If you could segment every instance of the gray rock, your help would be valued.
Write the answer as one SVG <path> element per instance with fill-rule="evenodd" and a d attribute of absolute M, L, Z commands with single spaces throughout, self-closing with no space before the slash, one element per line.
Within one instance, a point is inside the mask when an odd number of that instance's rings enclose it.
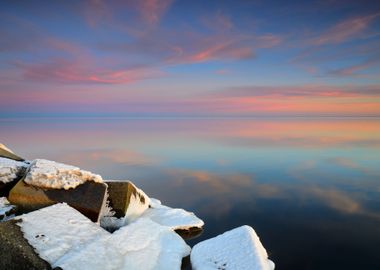
<path fill-rule="evenodd" d="M 49 263 L 40 258 L 24 237 L 19 226 L 16 223 L 20 221 L 12 220 L 0 223 L 0 269 L 15 270 L 48 270 L 52 269 Z"/>
<path fill-rule="evenodd" d="M 17 206 L 19 214 L 29 212 L 61 202 L 65 202 L 86 216 L 94 222 L 98 222 L 100 217 L 100 213 L 105 202 L 106 197 L 107 185 L 102 183 L 97 183 L 89 181 L 84 183 L 73 189 L 66 190 L 62 189 L 44 189 L 26 184 L 23 180 L 20 180 L 12 189 L 9 194 L 8 199 L 12 204 Z"/>

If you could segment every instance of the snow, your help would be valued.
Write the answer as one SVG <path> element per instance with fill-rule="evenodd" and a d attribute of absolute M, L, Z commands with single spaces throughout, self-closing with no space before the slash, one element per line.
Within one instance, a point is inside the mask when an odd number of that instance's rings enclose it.
<path fill-rule="evenodd" d="M 127 211 L 125 215 L 126 218 L 129 222 L 137 218 L 149 208 L 150 203 L 150 199 L 142 190 L 138 188 L 131 182 L 130 182 L 136 190 L 136 194 L 131 194 L 129 205 L 127 209 Z M 145 199 L 143 201 L 139 198 L 142 197 Z"/>
<path fill-rule="evenodd" d="M 203 227 L 204 223 L 202 220 L 196 217 L 194 213 L 186 211 L 183 209 L 176 208 L 176 209 L 168 207 L 169 206 L 162 205 L 160 201 L 152 198 L 151 201 L 151 208 L 147 209 L 142 215 L 142 217 L 148 218 L 153 221 L 161 225 L 166 226 L 174 230 L 180 229 L 187 230 L 194 227 L 199 228 Z"/>
<path fill-rule="evenodd" d="M 13 217 L 11 216 L 7 216 L 7 214 L 16 206 L 11 205 L 7 199 L 6 197 L 0 197 L 0 222 L 7 220 L 7 219 Z"/>
<path fill-rule="evenodd" d="M 102 183 L 103 181 L 101 176 L 81 169 L 77 167 L 60 163 L 53 161 L 41 159 L 35 159 L 32 163 L 29 171 L 24 181 L 29 184 L 43 188 L 64 189 L 76 188 L 77 186 L 86 182 L 87 181 L 93 181 L 98 183 Z"/>
<path fill-rule="evenodd" d="M 18 178 L 18 175 L 22 169 L 26 168 L 30 165 L 26 164 L 28 163 L 12 160 L 13 159 L 3 158 L 0 157 L 0 182 L 5 183 L 3 184 L 11 182 L 17 178 Z"/>
<path fill-rule="evenodd" d="M 114 233 L 96 240 L 90 243 L 86 247 L 79 249 L 75 249 L 63 256 L 53 267 L 61 267 L 62 269 L 83 270 L 81 269 L 104 270 L 119 269 L 138 270 L 142 269 L 147 270 L 153 269 L 162 270 L 178 270 L 181 266 L 182 258 L 186 256 L 190 253 L 190 247 L 186 245 L 182 238 L 168 228 L 153 222 L 147 219 L 141 218 L 129 225 L 122 228 Z"/>
<path fill-rule="evenodd" d="M 22 220 L 22 222 L 18 223 L 27 240 L 35 249 L 39 256 L 51 264 L 53 264 L 67 252 L 74 247 L 80 247 L 90 241 L 93 241 L 97 238 L 110 234 L 91 221 L 76 210 L 64 203 L 60 203 L 20 216 L 14 218 Z"/>
<path fill-rule="evenodd" d="M 173 230 L 188 230 L 195 227 L 198 228 L 202 228 L 204 224 L 202 220 L 196 217 L 194 213 L 185 211 L 184 209 L 174 209 L 167 206 L 160 204 L 162 203 L 158 200 L 150 197 L 150 205 L 151 207 L 147 209 L 142 213 L 140 215 L 126 216 L 122 218 L 117 218 L 112 216 L 112 211 L 107 211 L 111 214 L 105 215 L 101 218 L 100 225 L 104 228 L 111 231 L 116 230 L 130 223 L 138 218 L 147 218 L 160 225 L 168 227 Z M 139 204 L 139 201 L 137 201 L 132 204 Z"/>
<path fill-rule="evenodd" d="M 268 259 L 267 253 L 254 229 L 249 226 L 242 226 L 224 233 L 214 238 L 209 239 L 199 243 L 193 247 L 191 254 L 191 262 L 193 270 L 212 270 L 217 269 L 240 270 L 274 270 L 274 263 Z"/>
<path fill-rule="evenodd" d="M 60 267 L 65 270 L 77 270 L 90 269 L 94 270 L 121 269 L 136 270 L 141 269 L 176 270 L 180 269 L 182 258 L 190 254 L 190 247 L 186 245 L 182 238 L 169 228 L 160 225 L 148 219 L 140 218 L 134 222 L 124 227 L 112 234 L 104 230 L 74 209 L 64 203 L 60 203 L 14 218 L 23 221 L 18 224 L 29 244 L 34 248 L 41 258 L 50 263 L 53 267 Z"/>

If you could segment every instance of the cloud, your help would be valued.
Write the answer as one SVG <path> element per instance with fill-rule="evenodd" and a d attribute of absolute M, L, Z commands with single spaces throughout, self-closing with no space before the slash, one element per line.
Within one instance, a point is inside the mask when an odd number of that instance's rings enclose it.
<path fill-rule="evenodd" d="M 310 42 L 313 45 L 317 46 L 331 44 L 336 44 L 341 43 L 355 39 L 361 38 L 365 37 L 365 30 L 367 30 L 372 22 L 380 16 L 380 13 L 376 13 L 370 15 L 358 17 L 350 18 L 340 22 L 333 26 L 328 29 L 319 35 L 311 39 Z"/>
<path fill-rule="evenodd" d="M 145 21 L 150 24 L 157 24 L 173 2 L 173 0 L 136 0 L 137 8 L 138 11 L 140 12 L 141 16 L 144 20 Z"/>
<path fill-rule="evenodd" d="M 328 71 L 327 74 L 329 76 L 352 77 L 369 77 L 369 75 L 361 72 L 361 71 L 366 70 L 374 66 L 379 66 L 380 64 L 380 59 L 371 59 L 358 64 L 353 65 L 336 69 Z"/>
<path fill-rule="evenodd" d="M 341 86 L 321 85 L 312 84 L 308 85 L 280 86 L 255 86 L 257 85 L 249 86 L 233 87 L 213 93 L 214 97 L 350 97 L 367 95 L 370 96 L 380 96 L 380 85 L 375 84 L 373 85 L 364 85 L 360 86 L 346 85 Z"/>
<path fill-rule="evenodd" d="M 31 63 L 15 62 L 15 66 L 21 70 L 24 79 L 39 82 L 75 83 L 113 84 L 125 84 L 135 82 L 139 80 L 160 76 L 162 76 L 163 73 L 156 69 L 143 67 L 127 68 L 122 68 L 118 69 L 112 68 L 108 69 L 94 65 L 90 62 L 86 63 L 80 60 L 70 60 L 62 58 L 54 58 L 42 63 Z"/>

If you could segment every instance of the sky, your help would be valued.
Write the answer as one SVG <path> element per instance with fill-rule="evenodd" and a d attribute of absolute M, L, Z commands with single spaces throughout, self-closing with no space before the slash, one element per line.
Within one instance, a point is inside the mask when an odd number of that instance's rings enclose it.
<path fill-rule="evenodd" d="M 68 1 L 0 1 L 0 117 L 238 117 L 273 116 L 380 116 L 380 1 L 327 0 L 307 1 L 220 1 L 144 0 L 106 1 L 98 0 Z"/>

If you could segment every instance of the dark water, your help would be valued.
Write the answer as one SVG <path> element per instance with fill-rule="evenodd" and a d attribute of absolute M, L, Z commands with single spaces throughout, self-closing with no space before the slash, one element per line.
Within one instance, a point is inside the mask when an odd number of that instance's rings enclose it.
<path fill-rule="evenodd" d="M 121 119 L 0 120 L 0 137 L 2 142 L 18 153 L 30 159 L 45 158 L 76 165 L 100 174 L 106 179 L 131 179 L 150 196 L 161 199 L 167 205 L 184 208 L 194 212 L 206 222 L 205 229 L 201 236 L 188 242 L 191 245 L 243 224 L 251 225 L 259 235 L 272 260 L 276 263 L 276 269 L 380 269 L 380 119 L 337 119 L 333 118 L 315 119 L 296 118 L 290 119 Z"/>

